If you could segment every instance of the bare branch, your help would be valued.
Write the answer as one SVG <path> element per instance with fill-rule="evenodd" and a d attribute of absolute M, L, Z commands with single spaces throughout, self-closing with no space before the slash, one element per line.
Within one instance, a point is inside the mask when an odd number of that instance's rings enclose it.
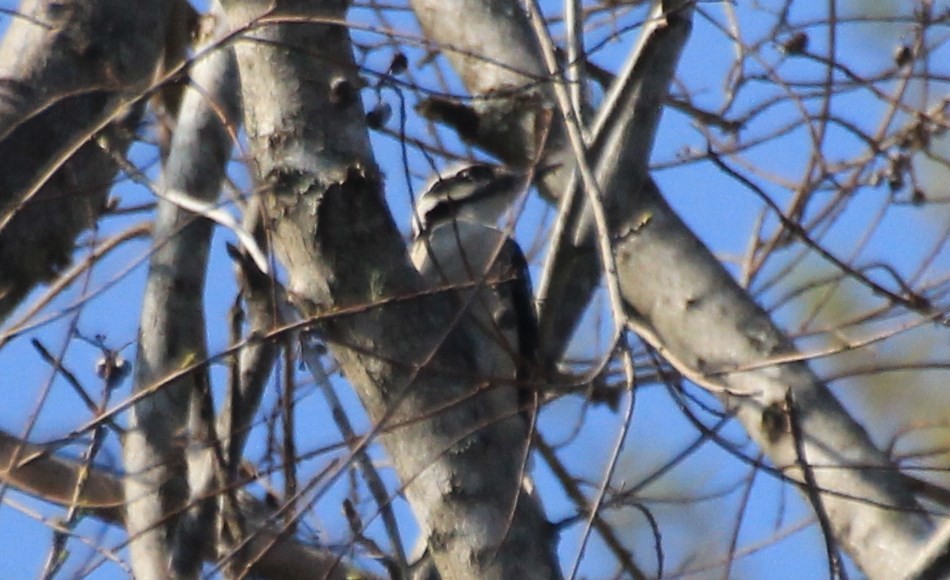
<path fill-rule="evenodd" d="M 165 0 L 151 0 L 132 11 L 121 1 L 108 0 L 64 2 L 29 0 L 21 4 L 20 10 L 31 17 L 13 19 L 0 47 L 0 157 L 7 168 L 0 179 L 0 320 L 6 316 L 35 284 L 53 279 L 69 263 L 75 237 L 94 222 L 104 208 L 116 166 L 100 144 L 121 152 L 131 143 L 132 129 L 141 114 L 142 104 L 134 104 L 148 88 L 161 56 L 167 4 Z M 114 33 L 103 36 L 102 27 L 107 26 Z M 48 211 L 48 203 L 55 203 L 58 211 Z M 98 141 L 89 139 L 98 133 Z"/>
<path fill-rule="evenodd" d="M 127 508 L 133 568 L 142 579 L 163 574 L 170 562 L 176 574 L 191 577 L 200 571 L 200 555 L 211 549 L 204 542 L 212 542 L 215 498 L 207 498 L 193 507 L 198 513 L 179 518 L 189 487 L 196 498 L 206 496 L 215 465 L 207 450 L 215 446 L 208 372 L 203 368 L 183 377 L 150 396 L 141 399 L 132 407 L 124 446 Z M 155 247 L 150 264 L 137 353 L 134 392 L 140 391 L 192 361 L 206 358 L 203 294 L 212 222 L 162 198 L 153 232 Z M 160 187 L 185 192 L 207 203 L 217 198 L 232 144 L 232 124 L 239 114 L 236 68 L 230 49 L 214 49 L 194 65 L 193 86 L 187 89 Z M 185 443 L 190 436 L 196 439 L 185 468 Z"/>
<path fill-rule="evenodd" d="M 864 430 L 802 363 L 791 363 L 747 372 L 719 375 L 717 382 L 725 387 L 724 404 L 736 414 L 748 432 L 775 464 L 797 479 L 803 476 L 794 466 L 798 447 L 813 465 L 815 481 L 838 540 L 860 567 L 885 576 L 898 574 L 909 565 L 907 558 L 916 553 L 932 528 L 891 461 L 876 448 Z M 654 183 L 648 179 L 640 186 L 617 194 L 624 203 L 613 215 L 613 243 L 618 266 L 621 292 L 632 316 L 637 317 L 682 368 L 684 374 L 704 374 L 708 368 L 724 368 L 722 364 L 744 366 L 791 350 L 789 342 L 662 199 Z M 795 442 L 785 420 L 776 424 L 767 419 L 783 408 L 786 391 L 791 390 L 803 440 Z M 486 62 L 492 62 L 505 48 L 478 47 Z M 565 284 L 575 284 L 575 277 L 566 272 L 554 277 Z M 599 277 L 599 269 L 590 267 L 591 255 L 585 261 L 590 276 Z M 549 306 L 560 313 L 566 304 L 553 300 Z M 462 50 L 456 38 L 446 38 L 446 44 Z M 550 332 L 566 345 L 567 333 Z M 428 33 L 438 34 L 438 29 L 426 27 Z M 524 53 L 522 59 L 530 59 L 535 53 Z M 509 119 L 508 130 L 518 124 Z M 518 44 L 510 38 L 506 46 Z"/>
<path fill-rule="evenodd" d="M 78 462 L 55 457 L 56 446 L 30 444 L 0 431 L 0 480 L 43 500 L 65 506 L 73 503 L 109 524 L 124 525 L 125 518 L 123 484 L 120 476 L 97 467 L 88 468 L 88 479 L 78 499 L 75 495 L 80 474 L 87 467 Z M 249 534 L 254 540 L 248 548 L 249 553 L 256 556 L 250 572 L 269 578 L 305 579 L 314 577 L 342 580 L 349 577 L 350 572 L 335 553 L 302 543 L 292 538 L 283 537 L 266 518 L 249 517 L 255 513 L 271 513 L 269 508 L 246 494 L 241 494 L 242 504 L 250 529 Z M 202 555 L 211 562 L 219 556 L 213 549 Z M 16 466 L 10 465 L 10 461 L 16 454 L 20 458 Z M 361 571 L 359 577 L 374 578 L 371 574 Z M 181 497 L 180 502 L 186 502 L 188 497 Z"/>
<path fill-rule="evenodd" d="M 386 297 L 419 295 L 423 281 L 408 261 L 403 241 L 381 196 L 380 177 L 369 146 L 348 33 L 342 24 L 345 2 L 295 3 L 274 14 L 267 2 L 235 2 L 227 8 L 235 22 L 248 22 L 249 32 L 236 46 L 241 67 L 248 133 L 277 255 L 289 271 L 288 291 L 307 317 L 353 305 L 372 304 Z M 464 335 L 452 329 L 459 323 L 448 293 L 397 302 L 333 319 L 320 328 L 347 376 L 359 393 L 376 425 L 354 452 L 394 421 L 406 425 L 382 437 L 400 478 L 407 483 L 406 495 L 420 522 L 441 574 L 453 578 L 521 577 L 526 575 L 557 576 L 552 542 L 537 504 L 520 493 L 521 443 L 517 417 L 505 416 L 486 390 L 478 394 L 474 378 L 459 378 L 475 368 L 464 347 Z"/>

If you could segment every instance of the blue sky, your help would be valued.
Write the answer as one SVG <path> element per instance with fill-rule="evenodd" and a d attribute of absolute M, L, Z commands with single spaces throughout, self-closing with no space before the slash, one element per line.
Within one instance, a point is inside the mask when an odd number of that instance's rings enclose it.
<path fill-rule="evenodd" d="M 685 150 L 704 152 L 707 142 L 690 117 L 668 109 L 660 127 L 653 160 L 660 168 L 654 174 L 666 197 L 698 235 L 737 273 L 733 260 L 744 253 L 762 205 L 753 195 L 705 161 L 671 166 Z M 668 567 L 686 557 L 683 547 L 720 546 L 740 508 L 741 484 L 748 470 L 708 442 L 671 475 L 643 491 L 661 526 Z M 135 340 L 149 243 L 140 240 L 118 250 L 94 269 L 88 284 L 93 290 L 119 281 L 93 299 L 81 311 L 78 327 L 85 335 L 104 334 L 113 348 Z M 633 426 L 614 481 L 631 485 L 685 447 L 696 435 L 661 386 L 649 386 L 638 393 Z M 0 353 L 0 376 L 5 387 L 5 404 L 0 405 L 0 428 L 15 434 L 22 429 L 50 375 L 28 341 L 38 337 L 54 352 L 64 344 L 70 316 L 61 316 L 8 344 Z M 554 440 L 574 438 L 562 454 L 569 466 L 597 483 L 619 429 L 619 416 L 603 408 L 586 409 L 577 398 L 555 402 L 542 416 L 540 428 Z M 946 204 L 926 210 L 908 205 L 891 208 L 858 262 L 885 261 L 906 275 L 913 271 L 950 222 Z M 0 554 L 7 567 L 0 575 L 17 579 L 38 575 L 48 549 L 51 532 L 22 510 L 55 517 L 60 511 L 9 490 L 0 513 Z M 735 48 L 700 14 L 678 70 L 674 94 L 687 85 L 697 104 L 714 111 L 723 104 L 723 89 Z M 735 578 L 820 578 L 826 567 L 821 539 L 812 526 L 740 560 L 733 569 Z M 796 494 L 759 473 L 753 486 L 739 538 L 739 548 L 760 544 L 809 516 Z M 870 74 L 890 67 L 892 48 L 909 38 L 909 26 L 853 24 L 840 28 L 838 55 L 855 71 Z M 223 244 L 233 236 L 219 229 L 214 238 L 206 297 L 210 349 L 213 353 L 226 347 L 226 324 L 235 289 Z M 747 153 L 751 164 L 793 182 L 799 181 L 811 147 L 806 132 L 802 128 Z M 888 198 L 886 188 L 863 188 L 824 239 L 831 249 L 845 257 Z M 30 438 L 40 442 L 62 436 L 90 417 L 66 384 L 55 379 Z M 311 384 L 299 390 L 299 448 L 304 452 L 339 440 L 323 401 Z M 389 178 L 386 191 L 396 220 L 407 233 L 409 200 L 402 176 L 399 150 L 392 138 L 374 134 L 377 159 Z M 323 495 L 304 521 L 329 544 L 347 538 L 339 506 L 350 490 L 345 477 Z M 863 90 L 835 99 L 832 110 L 870 132 L 878 123 L 886 105 Z M 652 570 L 652 537 L 635 510 L 623 510 L 610 515 L 646 568 Z M 782 56 L 778 43 L 766 41 L 760 55 L 785 78 L 822 79 L 825 70 L 819 63 Z M 99 388 L 93 370 L 99 352 L 87 344 L 71 340 L 64 361 L 95 393 Z M 548 515 L 555 519 L 569 516 L 573 507 L 553 486 L 542 461 L 534 460 Z M 795 108 L 786 104 L 749 124 L 740 135 L 745 141 L 796 119 Z M 831 160 L 853 158 L 863 145 L 843 129 L 831 129 L 823 152 Z M 581 571 L 589 578 L 609 577 L 614 567 L 601 541 L 591 541 Z M 751 82 L 737 100 L 732 113 L 739 115 L 783 90 L 773 84 Z M 519 224 L 518 237 L 527 244 L 547 222 L 544 203 L 531 199 Z M 604 352 L 603 328 L 593 315 L 581 332 L 574 353 L 590 356 Z M 744 38 L 758 38 L 771 23 L 766 14 L 735 6 Z M 615 70 L 634 37 L 627 35 L 593 56 L 598 64 Z M 126 182 L 114 190 L 124 207 L 151 200 L 151 194 Z M 789 17 L 793 23 L 823 17 L 824 4 L 796 2 Z M 104 218 L 98 236 L 107 238 L 143 217 Z M 775 312 L 781 325 L 794 328 L 806 305 L 795 302 Z M 572 528 L 563 533 L 559 551 L 567 563 L 573 562 L 579 530 Z M 77 284 L 43 312 L 61 313 L 84 295 Z M 337 388 L 362 429 L 368 426 L 355 397 L 340 379 Z M 822 54 L 828 47 L 824 28 L 817 26 L 810 30 L 809 50 Z M 249 443 L 247 457 L 257 461 L 266 451 L 263 427 Z M 114 438 L 99 457 L 99 463 L 119 468 L 118 447 Z M 751 456 L 756 452 L 734 424 L 723 433 Z M 333 456 L 322 455 L 301 464 L 301 477 L 318 472 Z M 860 417 L 877 417 L 852 390 L 843 393 Z M 383 71 L 391 55 L 383 49 L 367 57 L 367 67 Z M 96 578 L 124 577 L 126 572 L 114 564 L 104 564 L 91 575 Z M 791 197 L 789 190 L 758 181 L 782 207 Z M 945 249 L 934 262 L 930 277 L 946 276 L 950 257 Z M 408 538 L 415 533 L 406 505 L 400 500 L 394 502 Z M 130 156 L 139 165 L 154 162 L 155 149 L 139 146 Z M 726 21 L 724 5 L 702 2 L 702 10 L 720 22 Z M 684 508 L 677 500 L 720 491 L 724 495 Z M 410 166 L 421 175 L 411 186 L 420 188 L 426 167 L 418 153 L 412 152 Z M 876 423 L 871 430 L 883 441 L 901 421 Z M 74 541 L 67 573 L 76 570 L 86 549 Z M 764 277 L 778 270 L 794 252 L 785 251 L 766 266 Z M 94 540 L 101 526 L 87 519 L 78 531 Z M 827 267 L 811 259 L 796 275 L 808 276 Z M 224 383 L 224 369 L 214 367 L 212 376 L 219 390 Z M 112 529 L 103 544 L 116 547 L 122 537 Z M 759 296 L 765 305 L 782 293 L 782 287 Z M 392 15 L 396 28 L 409 27 L 407 15 Z M 246 173 L 235 164 L 234 180 L 246 187 Z M 930 87 L 932 100 L 947 92 L 945 84 Z M 840 13 L 850 15 L 859 3 L 844 2 Z M 381 96 L 399 110 L 394 94 L 384 90 Z M 932 179 L 947 179 L 946 168 L 934 171 Z M 369 529 L 374 538 L 383 538 L 377 522 Z M 819 370 L 834 370 L 834 361 L 818 363 Z M 265 407 L 274 405 L 275 389 L 270 389 Z M 364 99 L 370 107 L 377 97 L 365 90 Z M 419 77 L 434 88 L 430 70 Z M 937 344 L 948 345 L 945 333 L 934 338 Z M 423 129 L 413 120 L 409 131 L 419 134 Z M 457 144 L 450 134 L 442 133 L 449 143 Z M 128 394 L 128 383 L 115 396 Z M 712 129 L 718 140 L 728 138 Z M 134 346 L 123 351 L 132 358 Z"/>

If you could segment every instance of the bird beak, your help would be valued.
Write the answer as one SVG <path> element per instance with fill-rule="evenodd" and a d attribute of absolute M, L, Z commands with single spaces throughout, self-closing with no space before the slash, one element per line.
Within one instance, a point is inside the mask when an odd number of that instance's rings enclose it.
<path fill-rule="evenodd" d="M 558 162 L 556 163 L 550 163 L 537 166 L 533 168 L 533 179 L 538 179 L 543 178 L 555 170 L 560 168 L 563 164 Z"/>

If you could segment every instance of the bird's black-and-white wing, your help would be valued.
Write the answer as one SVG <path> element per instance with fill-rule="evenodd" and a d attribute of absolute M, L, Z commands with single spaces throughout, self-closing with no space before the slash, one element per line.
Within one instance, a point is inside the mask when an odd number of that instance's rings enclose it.
<path fill-rule="evenodd" d="M 523 253 L 516 243 L 498 229 L 463 221 L 442 224 L 414 242 L 411 251 L 412 261 L 431 287 L 443 287 L 447 290 L 457 290 L 458 306 L 467 309 L 477 333 L 475 337 L 479 372 L 485 377 L 516 381 L 524 378 L 537 355 L 538 330 L 527 263 Z"/>
<path fill-rule="evenodd" d="M 538 354 L 538 328 L 527 261 L 518 244 L 496 225 L 498 220 L 525 187 L 528 174 L 510 171 L 500 166 L 474 164 L 435 180 L 417 202 L 411 259 L 431 288 L 442 287 L 452 291 L 469 322 L 471 344 L 479 375 L 483 380 L 508 384 L 507 388 L 495 389 L 511 416 L 514 408 L 526 409 L 526 390 L 511 387 L 523 383 L 536 365 Z"/>

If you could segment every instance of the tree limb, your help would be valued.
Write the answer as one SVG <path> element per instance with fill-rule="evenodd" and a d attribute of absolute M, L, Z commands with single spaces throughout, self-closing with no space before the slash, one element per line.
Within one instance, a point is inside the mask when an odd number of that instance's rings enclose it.
<path fill-rule="evenodd" d="M 74 501 L 76 484 L 85 465 L 78 461 L 55 457 L 56 446 L 27 443 L 0 431 L 0 480 L 42 500 L 68 507 Z M 250 572 L 267 578 L 284 579 L 328 578 L 334 580 L 349 578 L 348 566 L 341 564 L 339 556 L 333 552 L 302 543 L 294 538 L 285 536 L 267 519 L 248 517 L 249 535 L 253 540 L 247 551 L 255 557 Z M 77 506 L 109 524 L 125 526 L 125 518 L 122 476 L 97 467 L 90 467 Z M 270 513 L 270 508 L 247 494 L 242 494 L 241 498 L 246 514 Z M 218 554 L 212 549 L 202 555 L 210 562 L 217 560 Z M 360 578 L 374 578 L 370 573 L 359 571 Z M 19 458 L 16 466 L 9 465 L 16 453 Z M 185 503 L 188 497 L 182 497 L 180 502 Z"/>
<path fill-rule="evenodd" d="M 402 425 L 382 437 L 442 575 L 451 578 L 557 577 L 558 569 L 549 530 L 536 503 L 519 492 L 524 432 L 520 425 L 471 374 L 476 364 L 466 351 L 466 336 L 448 293 L 421 294 L 424 282 L 409 262 L 403 241 L 381 196 L 381 179 L 371 152 L 348 31 L 341 25 L 347 5 L 343 2 L 290 2 L 274 4 L 262 2 L 231 2 L 226 7 L 233 22 L 248 22 L 248 32 L 236 45 L 242 79 L 248 136 L 276 254 L 289 273 L 288 291 L 306 317 L 364 304 L 358 312 L 329 320 L 319 328 L 375 424 L 356 452 L 393 423 Z M 420 296 L 374 308 L 374 302 L 400 296 Z"/>

